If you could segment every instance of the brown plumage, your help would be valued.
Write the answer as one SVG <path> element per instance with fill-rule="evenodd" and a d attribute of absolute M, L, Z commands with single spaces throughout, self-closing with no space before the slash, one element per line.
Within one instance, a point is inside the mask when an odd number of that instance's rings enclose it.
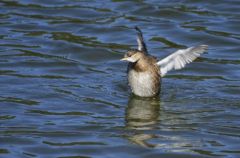
<path fill-rule="evenodd" d="M 141 51 L 135 50 L 133 51 L 130 51 L 126 54 L 130 55 L 130 57 L 138 59 L 137 62 L 129 62 L 128 67 L 127 74 L 128 72 L 128 81 L 133 93 L 139 96 L 143 96 L 146 97 L 159 94 L 160 87 L 160 70 L 156 63 L 157 62 L 156 58 L 150 55 L 148 55 Z"/>
<path fill-rule="evenodd" d="M 128 75 L 128 81 L 132 91 L 134 94 L 143 97 L 151 97 L 159 94 L 161 83 L 161 78 L 169 71 L 173 69 L 179 69 L 183 68 L 186 64 L 191 62 L 197 58 L 202 53 L 207 49 L 207 45 L 202 45 L 185 49 L 179 50 L 175 52 L 167 57 L 159 61 L 154 57 L 148 54 L 146 46 L 143 40 L 142 34 L 139 28 L 135 28 L 138 32 L 138 50 L 133 50 L 129 51 L 125 54 L 123 59 L 121 59 L 129 62 L 127 71 Z"/>

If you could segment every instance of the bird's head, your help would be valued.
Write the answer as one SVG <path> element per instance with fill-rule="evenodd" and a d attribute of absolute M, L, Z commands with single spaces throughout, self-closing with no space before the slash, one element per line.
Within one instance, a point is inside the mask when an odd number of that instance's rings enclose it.
<path fill-rule="evenodd" d="M 135 63 L 141 59 L 144 55 L 144 53 L 138 50 L 131 50 L 127 52 L 124 56 L 125 57 L 120 60 L 123 61 L 127 61 L 133 63 Z"/>

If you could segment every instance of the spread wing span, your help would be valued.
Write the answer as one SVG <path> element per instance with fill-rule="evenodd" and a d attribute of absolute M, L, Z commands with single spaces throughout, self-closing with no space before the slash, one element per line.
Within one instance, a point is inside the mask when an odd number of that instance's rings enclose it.
<path fill-rule="evenodd" d="M 194 47 L 190 47 L 186 49 L 184 49 L 178 50 L 165 58 L 157 62 L 157 66 L 158 64 L 160 67 L 161 75 L 162 77 L 165 76 L 168 71 L 182 69 L 186 64 L 190 63 L 196 59 L 198 57 L 204 52 L 207 50 L 208 46 L 206 45 L 201 45 Z"/>

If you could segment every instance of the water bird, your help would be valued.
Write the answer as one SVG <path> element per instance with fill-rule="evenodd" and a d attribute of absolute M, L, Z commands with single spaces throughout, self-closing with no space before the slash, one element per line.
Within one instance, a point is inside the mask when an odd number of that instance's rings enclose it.
<path fill-rule="evenodd" d="M 178 70 L 184 68 L 186 64 L 193 62 L 197 58 L 204 52 L 207 50 L 208 46 L 206 45 L 200 45 L 183 49 L 178 50 L 166 57 L 158 61 L 157 58 L 149 54 L 145 43 L 143 38 L 142 31 L 137 27 L 135 27 L 137 33 L 137 37 L 138 49 L 127 51 L 121 61 L 125 61 L 129 62 L 128 65 L 127 72 L 128 82 L 133 94 L 142 97 L 152 97 L 158 95 L 160 91 L 161 83 L 161 78 L 165 76 L 169 71 L 174 70 Z"/>

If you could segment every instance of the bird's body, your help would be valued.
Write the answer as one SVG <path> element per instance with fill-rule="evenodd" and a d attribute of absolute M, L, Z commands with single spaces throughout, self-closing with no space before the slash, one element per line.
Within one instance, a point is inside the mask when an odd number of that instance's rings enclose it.
<path fill-rule="evenodd" d="M 147 97 L 157 95 L 159 92 L 160 88 L 159 88 L 161 83 L 160 82 L 160 70 L 159 66 L 156 65 L 157 61 L 156 59 L 151 56 L 146 55 L 142 54 L 145 57 L 143 57 L 136 63 L 129 63 L 128 68 L 128 72 L 127 70 L 128 76 L 128 81 L 133 93 L 139 96 Z"/>
<path fill-rule="evenodd" d="M 207 45 L 202 45 L 185 49 L 179 50 L 175 52 L 163 59 L 159 61 L 154 57 L 148 54 L 145 44 L 143 40 L 142 34 L 139 28 L 135 28 L 138 32 L 138 50 L 132 50 L 127 52 L 122 60 L 125 60 L 129 62 L 127 71 L 128 77 L 128 81 L 132 91 L 134 94 L 143 97 L 151 97 L 159 94 L 161 83 L 161 77 L 165 76 L 167 72 L 173 69 L 179 69 L 183 68 L 186 64 L 191 62 L 197 58 L 202 53 L 207 49 Z"/>

